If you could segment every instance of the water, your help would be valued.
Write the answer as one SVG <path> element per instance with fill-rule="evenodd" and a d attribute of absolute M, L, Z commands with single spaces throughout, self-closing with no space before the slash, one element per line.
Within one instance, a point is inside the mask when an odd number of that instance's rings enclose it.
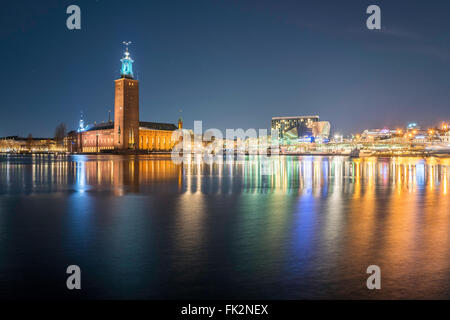
<path fill-rule="evenodd" d="M 173 163 L 168 156 L 67 156 L 0 156 L 0 298 L 11 298 L 204 299 L 233 298 L 237 299 L 416 298 L 450 298 L 450 196 L 450 159 L 428 158 L 410 158 L 282 157 L 271 162 L 271 172 L 264 171 L 258 158 L 239 163 L 223 165 L 193 161 L 182 166 Z M 76 292 L 66 290 L 66 267 L 73 264 L 80 265 L 82 272 L 82 291 Z M 382 269 L 382 290 L 370 292 L 366 287 L 366 268 L 374 263 Z"/>

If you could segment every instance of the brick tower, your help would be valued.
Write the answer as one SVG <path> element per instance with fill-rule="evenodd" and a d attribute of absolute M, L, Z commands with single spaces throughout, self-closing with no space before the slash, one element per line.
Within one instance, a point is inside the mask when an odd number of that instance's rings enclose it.
<path fill-rule="evenodd" d="M 115 80 L 115 106 L 114 129 L 114 145 L 115 149 L 137 149 L 139 145 L 139 82 L 133 78 L 133 74 L 132 65 L 134 61 L 131 58 L 128 49 L 129 42 L 123 42 L 126 46 L 125 57 L 120 61 L 122 62 L 121 75 L 120 79 Z"/>

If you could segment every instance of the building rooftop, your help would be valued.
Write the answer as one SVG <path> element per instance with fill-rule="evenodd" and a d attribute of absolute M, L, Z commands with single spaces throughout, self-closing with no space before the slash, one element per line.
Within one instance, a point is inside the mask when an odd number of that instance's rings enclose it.
<path fill-rule="evenodd" d="M 319 118 L 319 116 L 317 115 L 312 115 L 310 116 L 289 116 L 283 117 L 285 116 L 279 117 L 272 117 L 272 120 L 278 120 L 291 119 L 308 118 Z"/>
<path fill-rule="evenodd" d="M 168 123 L 146 122 L 139 122 L 139 126 L 144 129 L 156 130 L 160 130 L 173 131 L 179 129 L 176 125 Z M 102 130 L 114 129 L 114 122 L 105 122 L 107 123 L 103 123 L 95 125 L 88 125 L 83 132 L 91 131 Z"/>
<path fill-rule="evenodd" d="M 7 140 L 22 141 L 26 141 L 30 139 L 30 138 L 26 137 L 14 136 L 9 136 L 5 137 L 0 137 L 0 140 Z M 53 138 L 47 138 L 31 137 L 31 141 L 32 140 L 36 141 L 43 140 L 53 140 Z"/>
<path fill-rule="evenodd" d="M 105 122 L 107 123 L 102 123 L 94 125 L 88 125 L 84 131 L 104 130 L 110 129 L 114 129 L 114 122 Z"/>
<path fill-rule="evenodd" d="M 178 127 L 173 124 L 165 123 L 147 122 L 140 122 L 140 127 L 142 127 L 146 129 L 158 130 L 162 130 L 173 131 L 178 129 Z"/>

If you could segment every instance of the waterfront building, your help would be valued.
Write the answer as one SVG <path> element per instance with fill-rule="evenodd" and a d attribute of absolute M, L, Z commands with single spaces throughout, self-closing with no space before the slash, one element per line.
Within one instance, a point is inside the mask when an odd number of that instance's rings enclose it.
<path fill-rule="evenodd" d="M 385 129 L 370 129 L 364 130 L 362 134 L 361 135 L 361 139 L 364 140 L 372 141 L 377 140 L 384 140 L 389 139 L 396 135 L 398 131 L 384 128 Z"/>
<path fill-rule="evenodd" d="M 297 139 L 301 137 L 308 136 L 312 136 L 312 124 L 319 121 L 319 116 L 293 116 L 289 117 L 272 117 L 271 128 L 278 131 L 278 138 L 281 139 L 287 138 L 290 139 Z"/>
<path fill-rule="evenodd" d="M 272 130 L 276 130 L 278 133 L 278 138 L 287 140 L 298 141 L 306 139 L 315 138 L 328 139 L 330 133 L 331 127 L 330 123 L 327 121 L 320 121 L 319 116 L 315 115 L 316 116 L 300 116 L 278 117 L 273 117 L 271 122 L 271 126 Z"/>
<path fill-rule="evenodd" d="M 314 122 L 312 125 L 312 131 L 314 138 L 324 140 L 329 138 L 330 133 L 331 129 L 331 125 L 329 121 L 317 121 L 319 122 Z"/>
<path fill-rule="evenodd" d="M 447 131 L 443 136 L 443 141 L 446 143 L 450 144 L 450 131 Z"/>
<path fill-rule="evenodd" d="M 80 121 L 80 127 L 75 131 L 71 131 L 67 138 L 68 152 L 92 153 L 116 150 L 137 150 L 160 151 L 171 151 L 176 141 L 171 137 L 174 131 L 183 127 L 181 117 L 178 122 L 178 126 L 170 123 L 161 123 L 140 121 L 139 112 L 139 81 L 134 79 L 133 68 L 133 61 L 129 53 L 127 44 L 125 55 L 121 60 L 122 65 L 121 70 L 121 77 L 115 81 L 115 90 L 114 121 L 110 120 L 106 123 L 85 126 L 83 117 Z"/>
<path fill-rule="evenodd" d="M 50 138 L 35 138 L 31 136 L 27 137 L 11 136 L 0 138 L 0 152 L 24 153 L 55 152 L 61 152 L 65 151 L 64 145 L 57 144 L 55 140 Z"/>

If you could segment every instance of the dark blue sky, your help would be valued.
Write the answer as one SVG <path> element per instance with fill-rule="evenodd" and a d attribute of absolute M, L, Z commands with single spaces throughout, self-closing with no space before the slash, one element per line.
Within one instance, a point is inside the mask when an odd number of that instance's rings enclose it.
<path fill-rule="evenodd" d="M 176 122 L 181 108 L 186 127 L 193 127 L 193 120 L 204 120 L 204 128 L 269 128 L 271 116 L 319 114 L 322 120 L 330 120 L 334 131 L 349 133 L 366 128 L 403 125 L 412 120 L 429 126 L 450 117 L 450 1 L 367 1 L 363 0 L 345 1 L 271 1 L 259 0 L 195 1 L 107 0 L 62 1 L 15 0 L 2 3 L 0 32 L 2 46 L 0 57 L 2 62 L 0 120 L 0 136 L 15 135 L 52 136 L 58 123 L 65 122 L 70 130 L 76 127 L 82 108 L 88 122 L 108 120 L 108 110 L 113 110 L 114 81 L 119 75 L 124 40 L 133 41 L 130 51 L 135 61 L 135 73 L 140 81 L 141 105 L 141 121 Z M 382 31 L 367 31 L 365 10 L 369 4 L 378 4 L 382 11 Z M 71 4 L 80 5 L 82 12 L 82 31 L 69 31 L 66 27 L 66 7 Z"/>

